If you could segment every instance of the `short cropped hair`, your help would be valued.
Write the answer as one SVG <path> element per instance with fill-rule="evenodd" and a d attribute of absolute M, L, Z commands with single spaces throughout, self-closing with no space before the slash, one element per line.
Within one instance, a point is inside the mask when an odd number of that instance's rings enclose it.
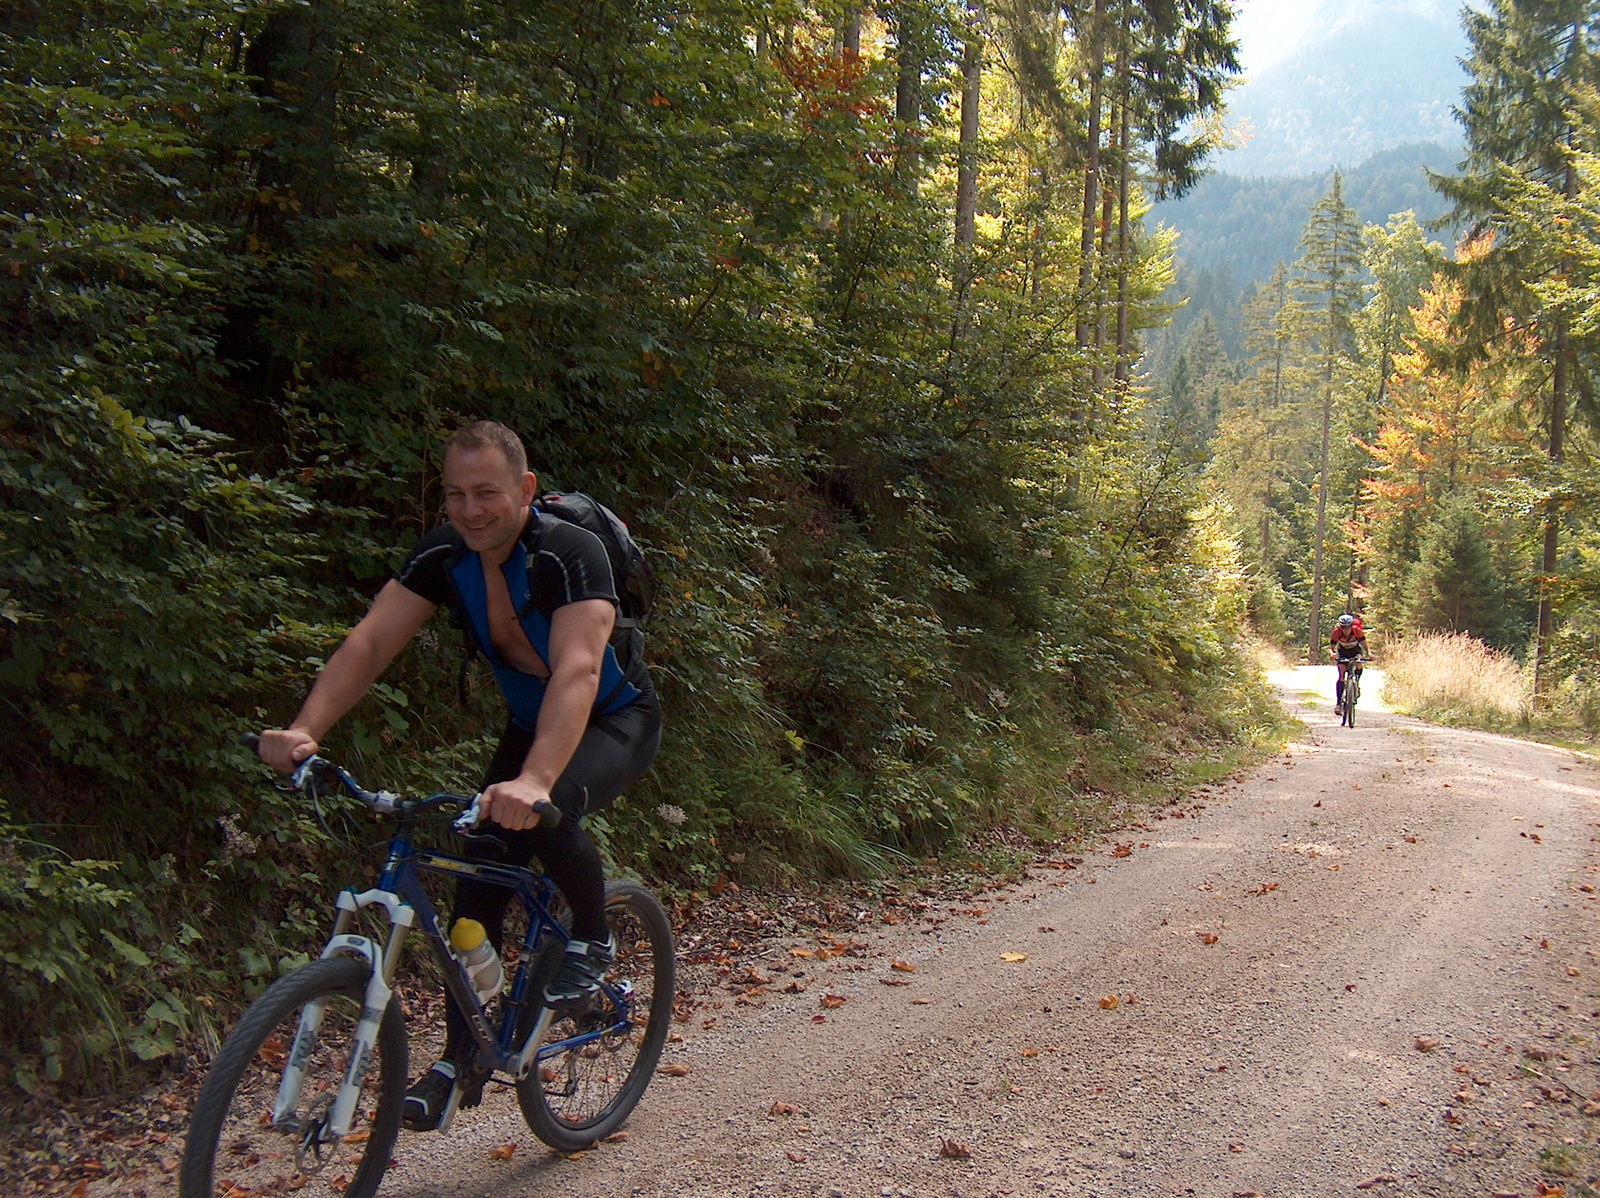
<path fill-rule="evenodd" d="M 445 442 L 444 451 L 445 455 L 453 448 L 465 451 L 491 447 L 499 449 L 503 454 L 513 475 L 519 478 L 527 472 L 527 456 L 523 443 L 515 432 L 505 425 L 490 420 L 480 420 L 460 428 Z"/>

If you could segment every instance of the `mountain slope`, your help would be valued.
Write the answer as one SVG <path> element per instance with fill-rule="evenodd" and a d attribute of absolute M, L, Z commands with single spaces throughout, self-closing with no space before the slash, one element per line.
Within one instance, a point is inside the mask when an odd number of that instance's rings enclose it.
<path fill-rule="evenodd" d="M 1220 156 L 1216 167 L 1229 174 L 1303 174 L 1360 162 L 1381 149 L 1408 143 L 1431 142 L 1455 146 L 1460 136 L 1451 110 L 1466 79 L 1457 59 L 1466 49 L 1459 23 L 1413 12 L 1368 10 L 1335 25 L 1245 83 L 1230 95 L 1229 124 L 1252 132 L 1249 142 Z"/>
<path fill-rule="evenodd" d="M 1297 255 L 1297 242 L 1311 206 L 1328 189 L 1332 170 L 1277 178 L 1243 177 L 1220 173 L 1208 177 L 1184 198 L 1156 204 L 1149 217 L 1179 231 L 1178 257 L 1195 269 L 1230 265 L 1233 280 L 1240 285 L 1266 278 L 1279 260 L 1292 261 Z M 1437 144 L 1411 145 L 1381 151 L 1343 174 L 1345 197 L 1364 222 L 1384 223 L 1391 214 L 1411 208 L 1423 221 L 1442 214 L 1448 205 L 1427 184 L 1424 167 L 1441 173 L 1453 171 L 1460 150 Z"/>

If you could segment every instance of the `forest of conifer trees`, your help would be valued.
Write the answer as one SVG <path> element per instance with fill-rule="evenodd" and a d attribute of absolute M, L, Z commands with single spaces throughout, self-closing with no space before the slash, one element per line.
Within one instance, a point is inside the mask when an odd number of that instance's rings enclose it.
<path fill-rule="evenodd" d="M 1298 257 L 1253 291 L 1242 315 L 1243 358 L 1230 361 L 1208 315 L 1192 327 L 1155 411 L 1205 460 L 1205 476 L 1227 504 L 1249 567 L 1252 619 L 1263 634 L 1317 661 L 1330 620 L 1347 607 L 1362 612 L 1375 644 L 1397 646 L 1427 634 L 1466 634 L 1522 664 L 1526 693 L 1503 707 L 1592 737 L 1600 723 L 1600 537 L 1594 489 L 1596 328 L 1596 108 L 1594 49 L 1600 30 L 1600 6 L 1584 3 L 1532 4 L 1504 0 L 1466 16 L 1470 81 L 1458 108 L 1469 146 L 1459 172 L 1430 177 L 1453 208 L 1435 224 L 1462 231 L 1454 245 L 1444 245 L 1408 211 L 1362 228 L 1335 176 L 1302 230 Z"/>

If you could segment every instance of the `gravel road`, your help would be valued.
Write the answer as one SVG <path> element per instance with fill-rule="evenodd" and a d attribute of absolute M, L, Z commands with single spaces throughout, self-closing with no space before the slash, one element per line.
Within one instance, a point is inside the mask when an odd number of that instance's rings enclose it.
<path fill-rule="evenodd" d="M 564 1159 L 538 1145 L 503 1091 L 459 1119 L 449 1138 L 404 1134 L 381 1195 L 847 1196 L 1160 1195 L 1284 1198 L 1352 1193 L 1477 1195 L 1577 1192 L 1596 1172 L 1600 1012 L 1595 928 L 1600 779 L 1589 760 L 1543 745 L 1424 724 L 1381 711 L 1379 679 L 1370 673 L 1356 729 L 1341 729 L 1331 710 L 1331 669 L 1301 669 L 1274 678 L 1307 734 L 1248 778 L 1211 787 L 1069 862 L 1039 865 L 1024 883 L 960 902 L 939 901 L 893 925 L 864 917 L 857 953 L 822 962 L 793 952 L 818 941 L 768 943 L 755 964 L 775 982 L 742 1000 L 731 976 L 678 1031 L 664 1061 L 689 1066 L 687 1076 L 657 1076 L 621 1141 Z M 508 1160 L 490 1159 L 491 1147 L 516 1144 Z"/>
<path fill-rule="evenodd" d="M 807 992 L 762 995 L 760 1008 L 725 1003 L 710 1030 L 691 1019 L 665 1059 L 690 1066 L 687 1077 L 658 1077 L 629 1124 L 628 1139 L 567 1160 L 542 1150 L 503 1097 L 464 1115 L 446 1141 L 404 1136 L 384 1195 L 919 1195 L 1259 1194 L 1269 1198 L 1350 1193 L 1529 1194 L 1566 1180 L 1540 1166 L 1592 1173 L 1596 1119 L 1581 1112 L 1600 1080 L 1594 920 L 1600 776 L 1571 752 L 1490 735 L 1441 728 L 1381 712 L 1372 675 L 1356 729 L 1341 729 L 1331 711 L 1331 671 L 1307 669 L 1275 677 L 1307 735 L 1244 781 L 1211 788 L 1199 813 L 1153 818 L 1091 854 L 1074 870 L 1037 868 L 1026 883 L 980 898 L 968 913 L 863 931 L 867 955 L 818 964 L 777 945 L 760 966 L 806 971 Z M 970 1160 L 940 1157 L 942 1139 L 970 1149 Z M 489 1147 L 517 1143 L 510 1161 L 490 1161 Z M 797 1115 L 770 1115 L 775 1102 L 794 1104 Z M 824 1013 L 820 992 L 847 999 Z"/>

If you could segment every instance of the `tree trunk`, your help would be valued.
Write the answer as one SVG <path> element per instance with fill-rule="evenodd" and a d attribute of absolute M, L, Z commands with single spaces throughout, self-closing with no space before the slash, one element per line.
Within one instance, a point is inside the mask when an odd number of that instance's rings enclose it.
<path fill-rule="evenodd" d="M 1334 363 L 1336 351 L 1334 319 L 1333 315 L 1337 301 L 1336 283 L 1330 282 L 1329 317 L 1324 374 L 1324 386 L 1317 512 L 1314 545 L 1313 591 L 1310 618 L 1310 641 L 1309 659 L 1311 664 L 1320 664 L 1320 610 L 1323 581 L 1322 573 L 1328 474 Z M 1334 254 L 1338 256 L 1336 239 Z"/>
<path fill-rule="evenodd" d="M 1554 606 L 1551 590 L 1554 584 L 1558 562 L 1560 511 L 1559 497 L 1553 494 L 1546 503 L 1539 597 L 1534 679 L 1534 700 L 1540 704 L 1547 702 L 1549 685 L 1549 659 L 1554 628 Z M 1565 318 L 1555 322 L 1555 354 L 1552 376 L 1552 391 L 1547 444 L 1548 457 L 1553 465 L 1558 465 L 1564 457 L 1564 423 L 1568 383 L 1569 336 Z M 1574 167 L 1569 158 L 1564 177 L 1564 194 L 1570 200 L 1575 194 L 1576 180 Z M 1563 262 L 1564 267 L 1570 269 L 1570 262 Z M 1569 128 L 1568 141 L 1570 149 L 1571 133 Z"/>
<path fill-rule="evenodd" d="M 842 43 L 844 52 L 849 56 L 860 58 L 860 42 L 862 11 L 862 6 L 851 6 L 848 10 L 842 33 Z"/>
<path fill-rule="evenodd" d="M 896 8 L 897 66 L 896 99 L 896 119 L 899 144 L 897 150 L 897 171 L 909 195 L 915 199 L 919 191 L 920 155 L 919 137 L 922 93 L 921 80 L 923 65 L 921 31 L 911 29 L 912 5 L 902 4 Z"/>
<path fill-rule="evenodd" d="M 1129 222 L 1130 148 L 1129 144 L 1128 89 L 1125 79 L 1123 87 L 1123 102 L 1121 107 L 1119 137 L 1117 264 L 1117 318 L 1115 380 L 1119 388 L 1124 388 L 1128 378 L 1129 326 L 1129 256 L 1131 251 Z"/>
<path fill-rule="evenodd" d="M 975 4 L 969 10 L 971 25 L 964 48 L 962 63 L 962 86 L 955 222 L 955 240 L 957 245 L 968 246 L 974 243 L 978 172 L 977 148 L 981 94 L 983 39 L 978 25 L 982 8 Z"/>
<path fill-rule="evenodd" d="M 1100 134 L 1103 55 L 1101 28 L 1105 0 L 1095 0 L 1091 21 L 1089 61 L 1090 80 L 1086 144 L 1086 157 L 1083 186 L 1079 276 L 1077 302 L 1079 306 L 1075 327 L 1076 343 L 1081 350 L 1089 344 L 1090 326 L 1085 313 L 1093 278 L 1095 239 L 1095 219 L 1098 208 L 1098 177 L 1100 161 Z"/>

